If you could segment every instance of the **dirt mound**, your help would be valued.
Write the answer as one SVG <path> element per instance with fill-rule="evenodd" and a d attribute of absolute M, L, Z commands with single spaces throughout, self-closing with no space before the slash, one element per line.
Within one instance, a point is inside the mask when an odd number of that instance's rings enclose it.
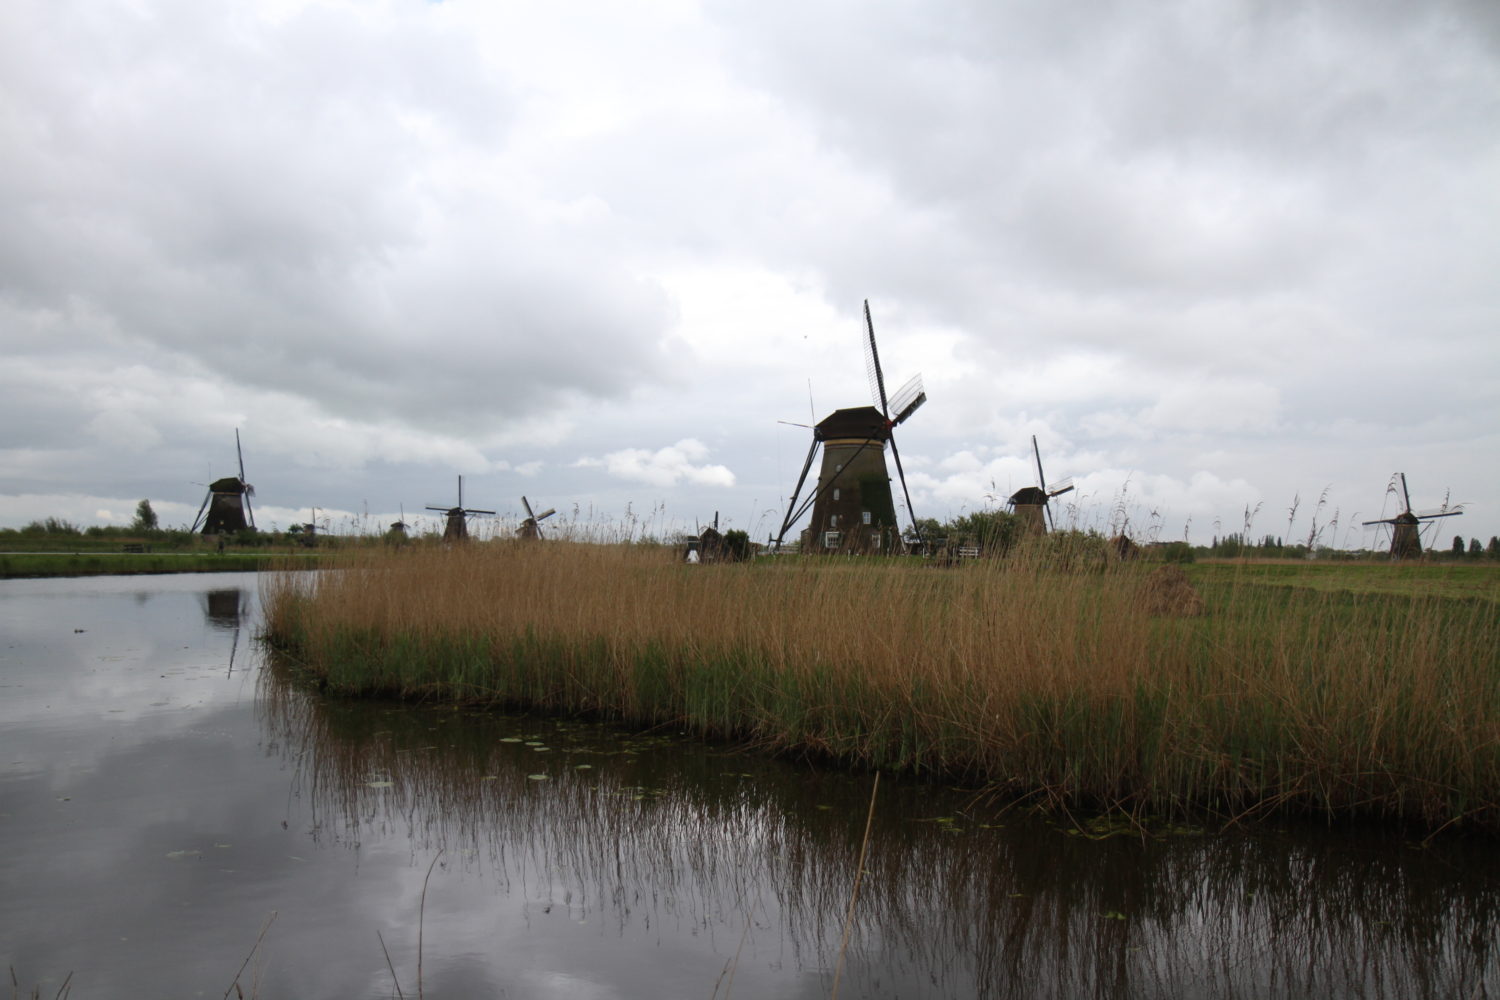
<path fill-rule="evenodd" d="M 1151 616 L 1191 617 L 1205 614 L 1206 606 L 1202 597 L 1189 581 L 1185 573 L 1179 566 L 1165 565 L 1152 572 L 1143 582 L 1139 598 L 1143 610 Z"/>

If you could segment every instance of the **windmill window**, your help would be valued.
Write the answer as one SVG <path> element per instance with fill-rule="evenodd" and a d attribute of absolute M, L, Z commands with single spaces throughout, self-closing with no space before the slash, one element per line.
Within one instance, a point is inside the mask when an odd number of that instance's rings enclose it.
<path fill-rule="evenodd" d="M 824 547 L 830 549 L 837 548 L 840 542 L 841 537 L 841 533 L 837 531 L 826 531 L 823 536 L 824 540 Z"/>
<path fill-rule="evenodd" d="M 837 502 L 840 498 L 840 488 L 834 488 L 832 492 L 832 499 Z"/>
<path fill-rule="evenodd" d="M 831 514 L 829 521 L 830 527 L 838 527 L 838 514 Z"/>
<path fill-rule="evenodd" d="M 872 515 L 870 511 L 866 510 L 862 512 L 863 525 L 870 525 L 872 522 Z"/>

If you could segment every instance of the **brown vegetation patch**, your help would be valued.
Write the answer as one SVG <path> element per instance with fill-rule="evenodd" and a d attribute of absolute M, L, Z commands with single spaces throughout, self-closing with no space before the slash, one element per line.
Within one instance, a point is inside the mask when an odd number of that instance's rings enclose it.
<path fill-rule="evenodd" d="M 1150 616 L 1169 617 L 1194 617 L 1204 614 L 1206 610 L 1205 601 L 1188 579 L 1186 574 L 1178 565 L 1163 565 L 1144 579 L 1140 595 L 1141 606 Z"/>

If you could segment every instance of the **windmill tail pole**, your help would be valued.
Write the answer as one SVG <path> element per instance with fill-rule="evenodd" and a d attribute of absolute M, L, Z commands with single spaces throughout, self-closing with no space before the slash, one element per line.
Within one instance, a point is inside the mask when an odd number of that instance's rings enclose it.
<path fill-rule="evenodd" d="M 925 544 L 918 524 L 905 478 L 904 471 L 894 437 L 890 439 L 892 451 L 896 464 L 907 506 L 908 514 L 912 521 L 913 534 L 919 545 Z"/>
<path fill-rule="evenodd" d="M 799 515 L 797 511 L 797 500 L 805 481 L 816 451 L 818 443 L 815 437 L 807 455 L 802 471 L 789 501 L 786 514 L 776 538 L 776 546 L 779 550 L 786 533 Z"/>
<path fill-rule="evenodd" d="M 203 520 L 205 511 L 212 497 L 212 490 L 209 491 L 200 507 L 189 533 L 197 532 Z"/>

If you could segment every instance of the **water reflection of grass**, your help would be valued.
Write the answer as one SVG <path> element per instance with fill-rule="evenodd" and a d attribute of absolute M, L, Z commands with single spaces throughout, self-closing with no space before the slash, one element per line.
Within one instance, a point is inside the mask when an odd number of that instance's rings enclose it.
<path fill-rule="evenodd" d="M 1142 610 L 1147 574 L 1129 566 L 1085 573 L 1063 571 L 1045 559 L 1020 558 L 942 571 L 888 563 L 827 561 L 683 567 L 659 551 L 626 546 L 492 544 L 463 550 L 354 554 L 310 591 L 274 580 L 267 595 L 269 635 L 307 664 L 331 691 L 527 706 L 675 725 L 906 773 L 954 776 L 1064 809 L 1103 808 L 1131 814 L 1246 816 L 1280 812 L 1379 817 L 1435 829 L 1451 823 L 1500 829 L 1500 619 L 1490 601 L 1432 597 L 1417 586 L 1395 595 L 1263 585 L 1252 574 L 1216 573 L 1202 582 L 1208 615 L 1164 620 Z"/>
<path fill-rule="evenodd" d="M 929 786 L 882 782 L 845 977 L 896 994 L 955 996 L 1441 997 L 1483 995 L 1496 987 L 1500 889 L 1487 873 L 1458 877 L 1483 846 L 1457 841 L 1420 852 L 1369 836 L 1292 835 L 1085 839 L 1012 814 L 999 818 Z M 322 699 L 295 688 L 284 669 L 265 674 L 265 724 L 326 830 L 390 830 L 410 836 L 420 850 L 488 860 L 492 877 L 509 891 L 538 893 L 573 917 L 621 935 L 645 922 L 711 941 L 719 961 L 784 962 L 830 980 L 864 831 L 870 779 L 770 764 L 687 745 L 674 735 L 628 733 L 582 724 Z M 527 742 L 549 748 L 548 783 L 529 782 L 539 755 Z"/>

